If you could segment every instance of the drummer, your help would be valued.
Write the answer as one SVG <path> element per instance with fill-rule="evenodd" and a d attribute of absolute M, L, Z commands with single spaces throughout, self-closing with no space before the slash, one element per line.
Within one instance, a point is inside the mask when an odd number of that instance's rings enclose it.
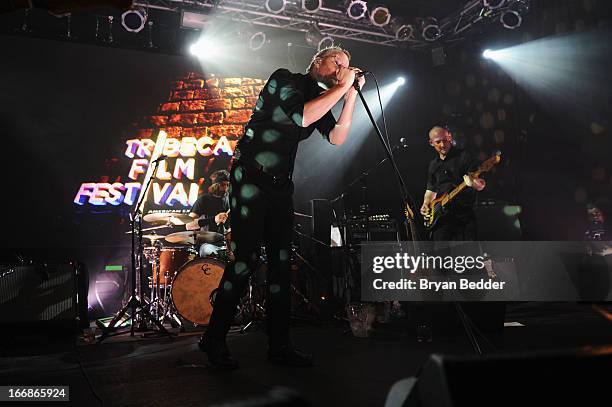
<path fill-rule="evenodd" d="M 219 170 L 212 173 L 210 177 L 212 183 L 208 188 L 208 194 L 204 194 L 200 195 L 194 204 L 189 215 L 196 220 L 190 222 L 186 224 L 186 230 L 196 230 L 200 229 L 223 234 L 229 229 L 229 188 L 230 184 L 229 179 L 229 172 L 225 170 Z M 217 254 L 224 243 L 222 240 L 215 244 L 207 243 L 200 244 L 199 253 L 200 257 L 204 257 Z"/>

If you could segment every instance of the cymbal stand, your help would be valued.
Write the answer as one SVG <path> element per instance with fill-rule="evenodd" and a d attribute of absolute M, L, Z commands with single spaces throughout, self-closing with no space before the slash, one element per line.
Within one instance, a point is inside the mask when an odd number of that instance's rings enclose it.
<path fill-rule="evenodd" d="M 246 299 L 242 301 L 239 307 L 241 315 L 249 315 L 250 320 L 240 328 L 240 334 L 244 333 L 255 323 L 265 320 L 266 310 L 264 305 L 258 302 L 258 299 L 256 298 L 254 289 L 255 285 L 254 280 L 256 276 L 256 272 L 262 264 L 267 262 L 262 250 L 257 266 L 249 277 L 248 288 Z"/>
<path fill-rule="evenodd" d="M 136 323 L 138 323 L 138 331 L 144 331 L 149 330 L 147 323 L 152 323 L 162 335 L 172 336 L 173 334 L 166 330 L 159 320 L 153 316 L 149 310 L 151 304 L 141 297 L 141 292 L 137 293 L 137 269 L 140 277 L 140 282 L 142 282 L 143 261 L 142 236 L 142 214 L 140 209 L 151 183 L 153 176 L 151 176 L 148 181 L 140 200 L 137 204 L 131 218 L 132 235 L 131 244 L 131 285 L 132 293 L 126 305 L 121 309 L 104 329 L 102 329 L 102 333 L 97 342 L 100 343 L 112 334 L 117 335 L 129 332 L 133 338 L 136 327 Z M 128 311 L 130 311 L 131 326 L 129 331 L 120 332 L 114 333 L 118 327 L 117 325 Z M 156 174 L 157 166 L 159 162 L 157 159 L 153 164 L 154 165 L 152 174 Z"/>

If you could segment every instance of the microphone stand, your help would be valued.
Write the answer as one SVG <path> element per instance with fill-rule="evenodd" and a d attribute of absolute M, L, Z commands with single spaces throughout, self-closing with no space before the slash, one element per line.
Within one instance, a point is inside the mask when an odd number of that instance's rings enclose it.
<path fill-rule="evenodd" d="M 131 225 L 132 229 L 131 238 L 131 284 L 132 292 L 130 298 L 127 303 L 116 315 L 105 328 L 102 329 L 102 333 L 98 340 L 98 344 L 102 341 L 117 329 L 117 325 L 130 308 L 131 327 L 129 331 L 131 336 L 134 337 L 135 327 L 135 321 L 140 321 L 139 331 L 146 330 L 146 321 L 151 322 L 158 328 L 159 332 L 170 337 L 174 334 L 168 332 L 161 322 L 151 314 L 148 308 L 150 304 L 136 293 L 137 280 L 136 277 L 136 268 L 141 274 L 142 270 L 142 214 L 140 208 L 146 196 L 160 159 L 153 161 L 154 165 L 152 175 L 149 179 L 142 195 L 131 217 Z M 117 335 L 127 333 L 128 331 L 114 334 Z M 135 243 L 138 237 L 138 244 Z M 139 319 L 137 314 L 141 314 Z M 142 282 L 142 275 L 140 279 Z"/>
<path fill-rule="evenodd" d="M 410 195 L 393 156 L 392 150 L 388 147 L 380 130 L 373 116 L 356 80 L 353 86 L 355 87 L 372 124 L 375 131 L 379 138 L 387 156 L 385 159 L 378 163 L 375 167 L 381 164 L 386 160 L 390 162 L 398 184 L 399 189 L 402 199 L 403 211 L 405 218 L 404 227 L 405 225 L 407 236 L 411 237 L 414 242 L 420 240 L 420 235 L 415 225 L 415 206 L 414 201 Z"/>

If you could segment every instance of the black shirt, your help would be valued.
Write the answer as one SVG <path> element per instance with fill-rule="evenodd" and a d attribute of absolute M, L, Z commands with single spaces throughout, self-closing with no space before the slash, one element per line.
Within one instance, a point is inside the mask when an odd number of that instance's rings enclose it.
<path fill-rule="evenodd" d="M 218 213 L 229 211 L 229 203 L 228 196 L 218 197 L 209 194 L 205 194 L 198 197 L 191 210 L 191 212 L 196 213 L 199 217 L 205 217 L 198 222 L 201 228 L 208 226 L 208 231 L 222 232 L 222 225 L 217 225 L 214 218 Z M 229 225 L 226 221 L 226 227 Z"/>
<path fill-rule="evenodd" d="M 293 73 L 285 69 L 279 69 L 273 73 L 260 93 L 251 117 L 245 128 L 245 133 L 236 146 L 235 155 L 236 159 L 260 165 L 265 173 L 275 176 L 289 178 L 292 174 L 299 141 L 303 140 L 309 137 L 316 128 L 329 142 L 329 134 L 337 123 L 330 110 L 321 119 L 307 127 L 302 127 L 302 123 L 304 104 L 320 95 L 324 90 L 316 81 L 307 74 Z"/>
<path fill-rule="evenodd" d="M 479 164 L 471 155 L 464 150 L 456 147 L 452 147 L 443 161 L 439 156 L 438 156 L 431 161 L 429 165 L 427 183 L 427 189 L 437 193 L 437 197 L 451 190 L 463 181 L 463 175 L 475 170 L 478 168 Z M 472 207 L 475 201 L 476 191 L 472 188 L 467 188 L 455 197 L 448 208 L 459 207 Z"/>

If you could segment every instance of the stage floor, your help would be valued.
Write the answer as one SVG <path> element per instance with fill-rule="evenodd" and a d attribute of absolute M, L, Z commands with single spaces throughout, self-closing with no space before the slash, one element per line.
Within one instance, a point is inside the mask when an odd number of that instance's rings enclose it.
<path fill-rule="evenodd" d="M 239 360 L 241 367 L 235 371 L 219 371 L 210 367 L 197 346 L 200 331 L 185 332 L 173 339 L 131 337 L 127 335 L 112 337 L 99 344 L 85 342 L 80 338 L 76 344 L 61 342 L 39 345 L 23 343 L 4 349 L 0 358 L 0 385 L 70 385 L 71 405 L 84 406 L 102 405 L 95 395 L 101 398 L 106 406 L 200 406 L 243 399 L 264 394 L 277 385 L 296 390 L 314 406 L 382 406 L 391 385 L 399 379 L 417 374 L 419 367 L 433 353 L 472 355 L 473 350 L 465 334 L 460 331 L 444 335 L 436 335 L 435 325 L 432 343 L 417 343 L 407 320 L 400 319 L 379 325 L 371 338 L 356 338 L 350 333 L 348 323 L 337 320 L 313 323 L 297 322 L 292 330 L 295 345 L 316 355 L 316 366 L 308 368 L 288 368 L 269 364 L 266 359 L 266 336 L 261 329 L 254 329 L 246 333 L 231 335 L 228 342 L 234 356 Z M 612 305 L 599 305 L 599 312 L 589 304 L 561 303 L 525 303 L 508 305 L 502 334 L 487 336 L 494 348 L 482 343 L 486 352 L 537 351 L 571 349 L 587 346 L 612 344 L 612 321 L 608 319 L 612 312 Z"/>

